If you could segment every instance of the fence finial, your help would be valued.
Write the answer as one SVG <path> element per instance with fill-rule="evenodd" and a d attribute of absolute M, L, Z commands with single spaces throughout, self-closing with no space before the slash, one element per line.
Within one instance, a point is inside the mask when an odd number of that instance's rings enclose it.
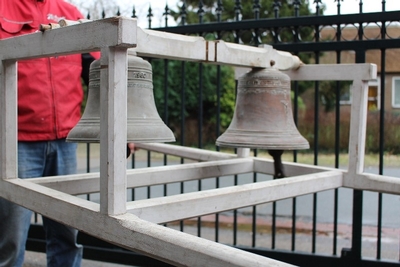
<path fill-rule="evenodd" d="M 236 0 L 235 3 L 234 12 L 235 10 L 235 20 L 238 21 L 239 21 L 240 16 L 242 9 L 241 1 L 240 0 Z"/>
<path fill-rule="evenodd" d="M 320 15 L 320 4 L 322 4 L 322 0 L 314 0 L 314 4 L 316 5 L 316 14 L 317 16 Z"/>
<path fill-rule="evenodd" d="M 223 10 L 223 7 L 222 0 L 218 0 L 217 3 L 216 13 L 217 15 L 217 20 L 219 23 L 222 19 L 221 18 Z"/>
<path fill-rule="evenodd" d="M 203 23 L 203 19 L 205 11 L 204 10 L 204 4 L 202 0 L 200 0 L 198 5 L 198 9 L 199 8 L 197 12 L 199 19 L 199 23 Z"/>
<path fill-rule="evenodd" d="M 132 16 L 130 17 L 134 18 L 137 18 L 136 14 L 136 10 L 134 5 L 132 11 Z"/>
<path fill-rule="evenodd" d="M 148 26 L 149 30 L 151 28 L 151 24 L 153 15 L 151 6 L 149 3 L 148 15 L 147 13 L 148 22 Z"/>
<path fill-rule="evenodd" d="M 299 0 L 294 0 L 293 3 L 293 4 L 295 11 L 295 17 L 299 17 L 299 13 L 301 4 L 301 1 Z"/>
<path fill-rule="evenodd" d="M 273 6 L 274 12 L 274 14 L 275 18 L 279 18 L 279 12 L 282 5 L 280 0 L 274 0 Z"/>
<path fill-rule="evenodd" d="M 337 2 L 337 14 L 340 15 L 341 13 L 341 6 L 340 1 L 344 2 L 342 1 L 344 0 L 334 0 L 334 2 Z"/>
<path fill-rule="evenodd" d="M 261 7 L 260 2 L 259 0 L 254 0 L 253 3 L 253 7 L 254 17 L 255 19 L 259 19 L 260 17 L 260 11 Z"/>
<path fill-rule="evenodd" d="M 182 5 L 181 12 L 180 11 L 181 19 L 181 24 L 184 25 L 186 24 L 186 18 L 187 14 L 186 5 L 186 1 L 184 1 Z"/>
<path fill-rule="evenodd" d="M 164 10 L 166 11 L 163 13 L 163 16 L 165 16 L 165 27 L 168 27 L 168 17 L 170 14 L 170 10 L 168 6 L 168 5 L 167 3 Z"/>

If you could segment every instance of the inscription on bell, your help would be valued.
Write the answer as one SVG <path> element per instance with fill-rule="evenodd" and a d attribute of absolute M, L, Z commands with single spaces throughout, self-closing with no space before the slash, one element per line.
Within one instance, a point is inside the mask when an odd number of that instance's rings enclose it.
<path fill-rule="evenodd" d="M 132 77 L 138 79 L 146 79 L 147 74 L 144 72 L 132 72 Z"/>
<path fill-rule="evenodd" d="M 146 89 L 153 90 L 153 85 L 150 83 L 139 83 L 128 81 L 128 88 L 141 89 Z"/>
<path fill-rule="evenodd" d="M 265 88 L 238 88 L 238 94 L 258 94 L 267 93 L 273 95 L 282 95 L 286 98 L 290 93 L 290 91 L 289 89 L 271 88 L 263 89 Z"/>
<path fill-rule="evenodd" d="M 271 79 L 272 80 L 255 79 L 257 80 L 251 79 L 243 79 L 239 81 L 239 86 L 245 86 L 249 87 L 253 86 L 270 87 L 279 87 L 290 88 L 290 81 L 281 80 L 277 80 Z"/>

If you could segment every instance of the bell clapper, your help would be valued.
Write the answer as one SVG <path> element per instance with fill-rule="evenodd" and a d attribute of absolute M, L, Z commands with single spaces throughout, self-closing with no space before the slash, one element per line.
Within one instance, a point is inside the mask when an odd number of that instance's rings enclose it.
<path fill-rule="evenodd" d="M 275 171 L 274 178 L 275 179 L 285 178 L 285 175 L 283 171 L 283 166 L 282 162 L 281 157 L 284 151 L 282 150 L 268 150 L 268 153 L 273 157 L 274 163 L 274 167 Z"/>

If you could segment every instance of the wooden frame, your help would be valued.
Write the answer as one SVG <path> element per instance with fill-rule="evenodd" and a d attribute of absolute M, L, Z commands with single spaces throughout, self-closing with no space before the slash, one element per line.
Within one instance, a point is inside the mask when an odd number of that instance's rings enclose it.
<path fill-rule="evenodd" d="M 32 210 L 102 239 L 120 246 L 178 266 L 291 266 L 285 263 L 259 256 L 158 225 L 166 222 L 249 206 L 341 187 L 400 194 L 400 181 L 396 178 L 363 173 L 367 102 L 367 82 L 376 78 L 376 66 L 371 64 L 327 65 L 302 65 L 298 58 L 285 52 L 276 51 L 271 47 L 251 47 L 217 41 L 207 41 L 200 37 L 191 37 L 140 29 L 134 19 L 117 17 L 64 27 L 0 41 L 0 160 L 0 196 Z M 273 163 L 269 160 L 249 157 L 249 149 L 239 149 L 237 155 L 163 144 L 138 144 L 140 148 L 200 161 L 177 166 L 153 167 L 126 171 L 125 151 L 126 147 L 126 66 L 128 49 L 134 49 L 139 56 L 148 56 L 245 67 L 275 67 L 285 71 L 294 80 L 353 80 L 353 97 L 349 151 L 349 166 L 347 171 L 293 163 L 284 163 L 286 172 L 292 178 L 243 185 L 131 202 L 126 202 L 126 189 L 137 187 L 186 181 L 211 177 L 251 172 L 273 174 Z M 100 173 L 96 173 L 27 179 L 18 179 L 17 174 L 17 60 L 91 51 L 102 51 L 101 100 Z M 95 203 L 73 195 L 100 192 L 100 203 Z"/>

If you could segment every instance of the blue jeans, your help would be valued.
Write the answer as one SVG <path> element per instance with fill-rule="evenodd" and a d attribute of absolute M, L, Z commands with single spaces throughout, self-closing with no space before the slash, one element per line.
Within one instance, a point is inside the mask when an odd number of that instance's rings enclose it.
<path fill-rule="evenodd" d="M 18 177 L 23 178 L 30 178 L 47 176 L 64 175 L 76 173 L 76 143 L 67 143 L 62 139 L 60 140 L 37 142 L 18 142 Z M 24 259 L 25 245 L 32 215 L 32 211 L 0 198 L 0 266 L 14 267 L 18 267 L 22 266 Z M 43 216 L 43 224 L 46 236 L 47 267 L 77 267 L 81 265 L 83 247 L 76 243 L 77 234 L 77 230 L 54 221 Z"/>

